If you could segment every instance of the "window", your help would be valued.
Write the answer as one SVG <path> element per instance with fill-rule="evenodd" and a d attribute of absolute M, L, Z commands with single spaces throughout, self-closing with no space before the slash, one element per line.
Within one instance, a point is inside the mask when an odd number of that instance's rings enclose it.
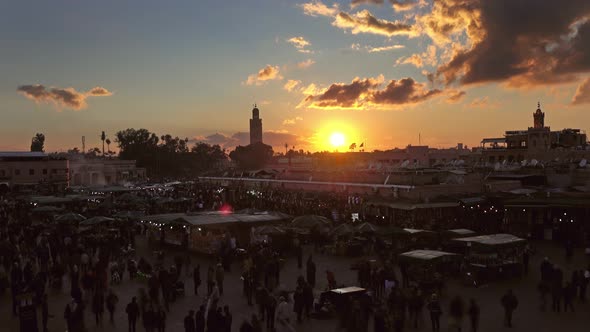
<path fill-rule="evenodd" d="M 57 174 L 57 169 L 52 169 L 51 172 L 53 174 Z"/>
<path fill-rule="evenodd" d="M 43 175 L 47 175 L 48 174 L 48 170 L 47 169 L 43 169 Z"/>
<path fill-rule="evenodd" d="M 29 175 L 34 175 L 35 174 L 35 170 L 33 169 L 29 169 Z"/>
<path fill-rule="evenodd" d="M 0 170 L 0 177 L 2 177 L 6 176 L 6 174 L 5 170 Z"/>
<path fill-rule="evenodd" d="M 14 172 L 15 175 L 18 176 L 20 175 L 20 169 L 15 169 Z"/>

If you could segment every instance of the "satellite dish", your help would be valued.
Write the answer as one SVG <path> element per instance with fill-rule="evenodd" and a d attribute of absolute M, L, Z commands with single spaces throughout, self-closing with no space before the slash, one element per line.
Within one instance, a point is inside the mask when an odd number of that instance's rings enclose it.
<path fill-rule="evenodd" d="M 501 166 L 499 162 L 497 162 L 494 166 L 494 170 L 498 171 L 499 170 Z"/>
<path fill-rule="evenodd" d="M 401 168 L 406 168 L 409 164 L 409 160 L 405 160 L 401 165 Z"/>
<path fill-rule="evenodd" d="M 505 159 L 504 161 L 503 159 L 502 166 L 506 166 L 507 164 L 507 160 Z"/>
<path fill-rule="evenodd" d="M 579 164 L 579 167 L 582 168 L 586 167 L 587 163 L 587 160 L 586 159 L 582 159 Z"/>
<path fill-rule="evenodd" d="M 527 162 L 528 163 L 526 159 L 521 162 L 521 166 L 523 167 L 527 166 Z"/>
<path fill-rule="evenodd" d="M 533 168 L 534 167 L 538 164 L 538 161 L 535 159 L 532 159 L 530 164 Z"/>

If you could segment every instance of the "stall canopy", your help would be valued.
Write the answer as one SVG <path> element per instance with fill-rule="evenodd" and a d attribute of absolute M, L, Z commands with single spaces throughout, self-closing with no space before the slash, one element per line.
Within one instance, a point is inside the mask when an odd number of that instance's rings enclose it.
<path fill-rule="evenodd" d="M 379 227 L 369 223 L 365 222 L 357 226 L 356 229 L 358 232 L 365 233 L 376 233 L 379 231 Z"/>
<path fill-rule="evenodd" d="M 300 216 L 293 219 L 290 225 L 294 227 L 309 228 L 313 228 L 317 227 L 320 228 L 324 227 L 328 227 L 332 224 L 329 219 L 325 217 L 316 215 L 303 215 L 305 216 Z"/>
<path fill-rule="evenodd" d="M 80 226 L 92 226 L 104 223 L 110 222 L 115 220 L 115 219 L 107 217 L 101 216 L 97 216 L 85 220 L 81 222 L 80 221 Z"/>
<path fill-rule="evenodd" d="M 347 223 L 345 223 L 338 226 L 333 229 L 332 230 L 330 234 L 333 236 L 342 236 L 349 235 L 355 232 L 355 231 L 354 227 Z"/>
<path fill-rule="evenodd" d="M 459 241 L 467 243 L 473 243 L 485 246 L 494 246 L 492 247 L 501 246 L 508 246 L 512 245 L 525 244 L 526 240 L 515 236 L 510 234 L 493 234 L 491 235 L 484 235 L 471 237 L 467 237 L 454 239 L 454 241 Z"/>
<path fill-rule="evenodd" d="M 447 252 L 431 250 L 414 250 L 412 251 L 406 252 L 399 255 L 401 259 L 405 259 L 409 260 L 429 262 L 444 259 L 442 258 L 457 256 L 457 254 Z"/>
<path fill-rule="evenodd" d="M 194 214 L 175 213 L 171 214 L 153 215 L 144 217 L 143 220 L 149 222 L 157 224 L 167 224 L 172 222 L 177 223 L 186 223 L 195 226 L 222 225 L 233 224 L 246 224 L 267 223 L 283 221 L 291 218 L 290 216 L 283 213 L 265 212 L 250 214 L 228 213 L 226 212 L 216 211 L 214 212 L 209 212 Z"/>
<path fill-rule="evenodd" d="M 444 231 L 452 236 L 459 237 L 471 236 L 475 235 L 475 232 L 471 230 L 467 229 L 451 229 L 451 230 Z"/>
<path fill-rule="evenodd" d="M 51 206 L 40 206 L 42 207 L 37 207 L 33 209 L 32 208 L 32 212 L 37 213 L 54 213 L 64 210 L 62 209 L 57 207 Z"/>
<path fill-rule="evenodd" d="M 57 217 L 55 220 L 59 222 L 80 222 L 87 219 L 83 215 L 75 213 L 65 213 L 67 214 L 63 214 Z"/>

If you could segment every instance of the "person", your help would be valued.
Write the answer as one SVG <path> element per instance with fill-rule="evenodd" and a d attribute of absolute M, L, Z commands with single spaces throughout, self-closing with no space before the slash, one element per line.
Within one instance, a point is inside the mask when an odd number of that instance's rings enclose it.
<path fill-rule="evenodd" d="M 208 313 L 216 310 L 218 302 L 220 297 L 220 293 L 219 289 L 215 283 L 214 281 L 213 283 L 213 289 L 211 293 L 207 302 L 207 308 L 206 312 Z"/>
<path fill-rule="evenodd" d="M 464 314 L 464 304 L 462 298 L 459 296 L 455 296 L 450 303 L 449 314 L 451 318 L 449 324 L 451 329 L 456 329 L 456 331 L 461 332 L 462 326 L 462 322 Z"/>
<path fill-rule="evenodd" d="M 224 306 L 223 328 L 223 332 L 231 332 L 232 322 L 232 316 L 229 310 L 228 304 Z"/>
<path fill-rule="evenodd" d="M 511 289 L 509 289 L 505 295 L 501 298 L 501 303 L 504 309 L 504 323 L 506 327 L 512 327 L 512 318 L 514 310 L 517 308 L 518 304 L 518 300 L 514 294 L 513 293 Z"/>
<path fill-rule="evenodd" d="M 242 332 L 254 332 L 252 324 L 246 320 L 244 320 L 241 325 L 239 331 Z"/>
<path fill-rule="evenodd" d="M 267 300 L 269 295 L 267 289 L 263 286 L 265 285 L 261 285 L 257 288 L 256 293 L 256 304 L 258 308 L 258 313 L 261 318 L 262 321 L 266 320 L 265 319 L 266 306 Z"/>
<path fill-rule="evenodd" d="M 200 272 L 200 266 L 201 265 L 197 264 L 194 269 L 193 272 L 194 294 L 194 295 L 198 295 L 198 289 L 201 283 Z"/>
<path fill-rule="evenodd" d="M 262 332 L 263 330 L 261 323 L 256 314 L 252 314 L 251 320 L 252 332 Z"/>
<path fill-rule="evenodd" d="M 242 274 L 243 284 L 243 290 L 247 300 L 247 305 L 252 306 L 253 285 L 254 285 L 252 274 L 248 269 L 247 271 L 246 271 Z"/>
<path fill-rule="evenodd" d="M 529 261 L 530 255 L 528 247 L 524 250 L 523 254 L 522 259 L 523 257 L 523 265 L 524 275 L 528 275 L 529 265 Z"/>
<path fill-rule="evenodd" d="M 295 292 L 293 296 L 293 310 L 297 315 L 297 322 L 300 323 L 302 322 L 302 316 L 304 305 L 304 300 L 303 289 L 301 284 L 299 284 L 296 288 Z"/>
<path fill-rule="evenodd" d="M 190 310 L 188 314 L 184 319 L 184 326 L 185 332 L 195 332 L 195 327 L 194 310 Z"/>
<path fill-rule="evenodd" d="M 473 297 L 470 301 L 470 305 L 468 309 L 468 314 L 470 318 L 471 328 L 471 332 L 476 332 L 478 331 L 479 321 L 480 309 L 475 300 Z"/>
<path fill-rule="evenodd" d="M 564 312 L 568 312 L 568 308 L 573 312 L 574 312 L 573 301 L 575 297 L 575 289 L 572 283 L 568 282 L 567 282 L 563 290 L 564 308 Z"/>
<path fill-rule="evenodd" d="M 154 309 L 152 304 L 151 301 L 147 309 L 143 314 L 143 324 L 146 331 L 147 332 L 153 332 L 156 326 L 156 313 Z"/>
<path fill-rule="evenodd" d="M 43 294 L 41 304 L 42 327 L 43 332 L 48 332 L 47 325 L 49 316 L 48 307 L 48 301 L 47 294 Z"/>
<path fill-rule="evenodd" d="M 210 296 L 213 289 L 214 284 L 215 280 L 215 271 L 212 265 L 209 265 L 207 272 L 207 292 L 208 296 Z"/>
<path fill-rule="evenodd" d="M 205 332 L 205 323 L 206 325 L 205 318 L 205 306 L 201 305 L 198 310 L 195 317 L 195 332 Z"/>
<path fill-rule="evenodd" d="M 137 303 L 136 297 L 133 297 L 131 302 L 127 305 L 126 310 L 126 311 L 128 318 L 129 332 L 136 332 L 136 322 L 139 315 L 139 307 Z"/>
<path fill-rule="evenodd" d="M 410 319 L 410 323 L 414 328 L 418 328 L 418 323 L 419 319 L 422 315 L 423 300 L 417 287 L 414 287 L 409 298 L 408 303 L 408 308 Z"/>
<path fill-rule="evenodd" d="M 307 318 L 311 317 L 310 316 L 310 312 L 311 312 L 313 308 L 314 298 L 313 290 L 311 286 L 306 282 L 304 282 L 303 285 L 303 291 L 304 311 Z"/>
<path fill-rule="evenodd" d="M 110 323 L 114 326 L 114 312 L 119 299 L 118 300 L 118 296 L 114 293 L 112 289 L 110 289 L 108 294 L 106 298 L 106 303 L 107 309 L 109 312 Z"/>
<path fill-rule="evenodd" d="M 299 239 L 297 238 L 295 238 L 295 246 L 297 258 L 297 263 L 298 269 L 301 269 L 302 267 L 303 249 L 303 248 Z"/>
<path fill-rule="evenodd" d="M 224 275 L 225 271 L 221 263 L 218 263 L 216 269 L 215 273 L 215 277 L 219 291 L 219 295 L 222 296 L 223 294 L 223 289 Z"/>
<path fill-rule="evenodd" d="M 329 270 L 326 270 L 326 276 L 328 284 L 328 289 L 331 290 L 336 288 L 336 281 L 335 276 L 333 272 Z"/>
<path fill-rule="evenodd" d="M 102 325 L 102 321 L 104 310 L 104 296 L 101 291 L 95 291 L 94 295 L 92 299 L 92 309 L 95 315 L 96 325 L 96 326 L 100 326 Z"/>
<path fill-rule="evenodd" d="M 442 314 L 442 309 L 439 301 L 438 296 L 436 293 L 432 294 L 432 295 L 427 307 L 430 313 L 431 320 L 432 326 L 432 332 L 436 332 L 440 331 L 440 317 Z"/>
<path fill-rule="evenodd" d="M 306 266 L 306 272 L 307 282 L 313 289 L 315 286 L 316 272 L 316 268 L 315 264 L 312 259 L 312 255 L 310 254 L 307 261 Z"/>
<path fill-rule="evenodd" d="M 159 306 L 155 316 L 156 316 L 156 327 L 158 331 L 159 332 L 165 332 L 166 326 L 166 320 L 167 316 L 166 312 L 162 306 Z"/>
<path fill-rule="evenodd" d="M 282 295 L 279 299 L 279 303 L 277 307 L 275 318 L 276 322 L 275 323 L 275 327 L 277 332 L 287 332 L 294 331 L 294 328 L 290 325 L 289 310 L 289 306 L 285 299 Z"/>

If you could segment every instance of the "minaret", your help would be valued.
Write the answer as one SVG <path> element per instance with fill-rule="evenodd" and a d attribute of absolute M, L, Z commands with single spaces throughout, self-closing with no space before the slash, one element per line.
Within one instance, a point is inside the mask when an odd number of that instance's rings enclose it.
<path fill-rule="evenodd" d="M 262 143 L 262 121 L 259 116 L 259 110 L 255 104 L 253 109 L 252 112 L 252 119 L 250 119 L 250 144 L 258 143 Z"/>
<path fill-rule="evenodd" d="M 544 124 L 544 116 L 545 116 L 544 112 L 541 111 L 540 106 L 540 102 L 538 102 L 538 107 L 535 113 L 533 113 L 534 121 L 534 128 L 537 129 L 541 129 L 545 127 Z"/>

